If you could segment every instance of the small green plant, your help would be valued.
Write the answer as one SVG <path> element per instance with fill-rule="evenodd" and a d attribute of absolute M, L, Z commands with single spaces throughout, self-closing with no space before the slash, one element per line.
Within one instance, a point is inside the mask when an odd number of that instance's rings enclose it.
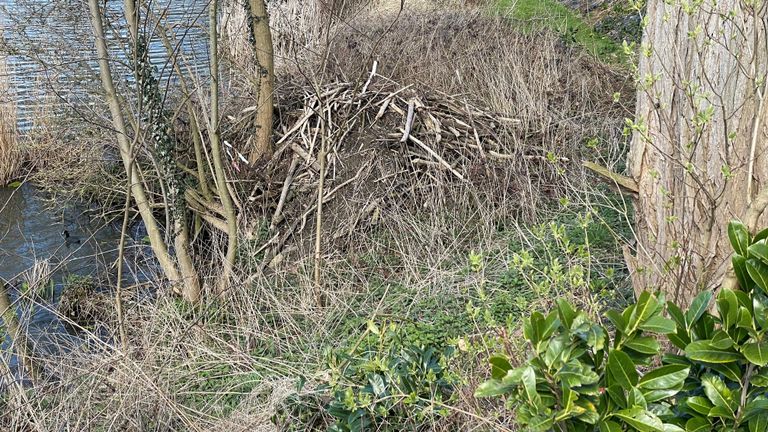
<path fill-rule="evenodd" d="M 328 354 L 328 379 L 317 391 L 302 398 L 293 397 L 285 402 L 292 406 L 282 406 L 274 420 L 279 424 L 292 430 L 305 430 L 318 426 L 318 411 L 322 411 L 330 425 L 327 430 L 338 432 L 415 430 L 422 424 L 428 423 L 447 414 L 447 405 L 452 399 L 454 386 L 459 380 L 448 370 L 448 363 L 453 354 L 453 347 L 418 346 L 404 343 L 402 331 L 395 324 L 385 324 L 380 327 L 370 321 L 367 332 L 350 351 L 335 351 Z M 328 400 L 322 407 L 318 407 L 319 400 Z"/>
<path fill-rule="evenodd" d="M 707 431 L 764 431 L 768 429 L 768 318 L 766 311 L 768 307 L 768 229 L 752 237 L 744 225 L 734 221 L 729 226 L 729 237 L 735 252 L 732 263 L 741 290 L 721 289 L 716 300 L 716 313 L 709 312 L 712 293 L 708 291 L 698 295 L 685 313 L 671 301 L 664 306 L 663 296 L 643 293 L 636 303 L 621 311 L 609 311 L 606 315 L 613 328 L 612 338 L 606 327 L 564 301 L 559 301 L 556 310 L 546 315 L 536 312 L 523 324 L 524 335 L 532 351 L 530 358 L 522 365 L 513 368 L 507 355 L 496 355 L 490 358 L 492 378 L 477 389 L 477 397 L 507 396 L 508 405 L 517 412 L 517 421 L 532 431 L 638 431 L 642 432 Z M 659 335 L 665 335 L 682 353 L 664 353 L 659 367 L 654 367 L 661 351 Z"/>

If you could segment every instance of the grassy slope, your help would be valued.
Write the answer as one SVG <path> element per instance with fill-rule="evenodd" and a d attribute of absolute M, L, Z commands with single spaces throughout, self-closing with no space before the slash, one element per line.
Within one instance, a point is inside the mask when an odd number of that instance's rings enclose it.
<path fill-rule="evenodd" d="M 608 37 L 595 31 L 593 26 L 584 20 L 579 14 L 555 0 L 498 0 L 497 7 L 499 12 L 509 14 L 512 18 L 526 23 L 530 30 L 548 29 L 556 32 L 567 40 L 577 43 L 597 58 L 610 63 L 625 62 L 622 46 Z"/>

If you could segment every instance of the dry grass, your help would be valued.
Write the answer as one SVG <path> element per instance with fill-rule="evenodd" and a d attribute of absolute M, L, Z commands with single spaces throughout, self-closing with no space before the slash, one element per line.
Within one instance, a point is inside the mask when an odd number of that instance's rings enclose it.
<path fill-rule="evenodd" d="M 5 185 L 14 179 L 17 175 L 22 163 L 23 157 L 19 144 L 19 134 L 17 128 L 17 109 L 13 91 L 10 84 L 10 71 L 4 57 L 0 61 L 0 186 Z"/>
<path fill-rule="evenodd" d="M 340 109 L 345 101 L 335 100 L 334 121 L 340 129 L 328 131 L 333 155 L 326 186 L 330 191 L 361 174 L 336 192 L 325 208 L 322 277 L 327 306 L 318 308 L 313 293 L 314 214 L 310 211 L 317 194 L 317 173 L 301 162 L 278 232 L 291 234 L 280 247 L 271 247 L 275 265 L 263 266 L 263 247 L 274 232 L 260 233 L 258 227 L 268 226 L 293 153 L 289 148 L 278 154 L 264 184 L 246 192 L 257 205 L 246 214 L 253 232 L 244 233 L 236 282 L 223 298 L 212 297 L 196 311 L 167 295 L 126 298 L 130 352 L 121 352 L 100 335 L 84 332 L 81 339 L 66 339 L 44 360 L 57 381 L 33 388 L 34 397 L 12 396 L 5 400 L 0 418 L 12 430 L 225 431 L 274 430 L 269 420 L 277 405 L 291 393 L 300 376 L 307 377 L 309 387 L 325 381 L 324 349 L 347 347 L 361 332 L 367 320 L 385 317 L 428 322 L 437 315 L 459 315 L 470 301 L 478 305 L 481 289 L 492 298 L 509 290 L 498 281 L 509 271 L 511 242 L 530 237 L 528 226 L 541 219 L 544 207 L 562 197 L 584 201 L 587 178 L 580 168 L 581 158 L 595 156 L 583 144 L 593 136 L 614 144 L 626 110 L 612 102 L 612 92 L 627 92 L 621 78 L 550 34 L 523 35 L 503 21 L 471 9 L 454 12 L 439 10 L 406 11 L 389 32 L 385 32 L 394 17 L 359 14 L 332 28 L 331 60 L 325 67 L 324 82 L 317 82 L 322 50 L 288 56 L 279 73 L 281 114 L 278 139 L 301 118 L 313 96 L 310 83 L 326 90 L 345 82 L 365 82 L 374 58 L 380 67 L 371 91 L 380 96 L 411 84 L 408 95 L 425 101 L 450 100 L 471 113 L 477 109 L 519 119 L 517 129 L 505 131 L 499 145 L 516 158 L 486 164 L 480 151 L 470 151 L 473 138 L 455 153 L 426 139 L 426 126 L 413 132 L 444 154 L 450 154 L 463 174 L 479 174 L 464 183 L 433 164 L 414 164 L 416 148 L 382 140 L 403 126 L 403 115 L 389 112 L 371 127 L 373 112 Z M 486 371 L 486 356 L 499 346 L 481 344 L 492 330 L 476 321 L 465 338 L 478 344 L 477 350 L 465 353 L 456 367 L 467 380 L 450 415 L 431 430 L 505 429 L 514 420 L 498 404 L 476 401 L 471 393 Z M 236 145 L 247 133 L 241 111 L 248 104 L 238 95 L 253 93 L 245 76 L 232 75 L 225 138 Z M 317 122 L 291 139 L 316 159 Z M 468 274 L 466 260 L 472 250 L 485 255 L 483 275 Z M 215 235 L 197 240 L 196 247 L 208 247 L 206 259 L 218 259 L 220 239 Z M 587 292 L 563 290 L 549 294 L 576 297 L 589 304 Z M 531 308 L 547 304 L 550 297 L 532 301 Z M 306 36 L 290 29 L 295 39 Z"/>

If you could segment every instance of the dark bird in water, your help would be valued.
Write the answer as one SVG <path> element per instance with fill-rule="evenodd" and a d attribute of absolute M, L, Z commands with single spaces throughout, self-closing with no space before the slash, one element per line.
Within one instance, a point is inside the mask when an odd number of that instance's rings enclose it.
<path fill-rule="evenodd" d="M 80 244 L 80 241 L 81 242 L 79 238 L 70 236 L 70 235 L 69 231 L 65 229 L 61 233 L 62 238 L 65 240 L 65 244 L 67 245 L 74 244 Z"/>

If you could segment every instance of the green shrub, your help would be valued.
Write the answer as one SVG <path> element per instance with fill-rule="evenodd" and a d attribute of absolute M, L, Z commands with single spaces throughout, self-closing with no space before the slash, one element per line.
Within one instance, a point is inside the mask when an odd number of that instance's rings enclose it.
<path fill-rule="evenodd" d="M 492 378 L 477 389 L 476 397 L 506 396 L 508 405 L 516 411 L 518 422 L 534 431 L 638 431 L 642 432 L 705 431 L 744 431 L 755 432 L 768 430 L 768 341 L 765 336 L 768 331 L 768 243 L 768 229 L 752 237 L 740 222 L 732 222 L 729 226 L 729 237 L 735 250 L 733 265 L 741 290 L 721 289 L 716 300 L 716 313 L 709 312 L 712 292 L 701 292 L 685 312 L 671 302 L 664 304 L 663 296 L 643 293 L 636 303 L 621 311 L 609 311 L 606 315 L 613 328 L 613 337 L 606 327 L 564 301 L 559 301 L 556 310 L 546 315 L 536 312 L 523 324 L 524 335 L 532 350 L 529 360 L 517 367 L 512 366 L 507 355 L 497 355 L 490 358 Z M 682 351 L 663 354 L 660 366 L 656 366 L 661 349 L 661 334 Z"/>
<path fill-rule="evenodd" d="M 330 352 L 328 356 L 328 379 L 316 391 L 300 396 L 294 395 L 284 403 L 273 420 L 284 429 L 295 430 L 306 430 L 319 428 L 320 416 L 326 417 L 326 423 L 330 423 L 328 430 L 337 432 L 366 431 L 370 430 L 387 431 L 416 430 L 420 425 L 432 422 L 447 413 L 446 405 L 450 402 L 457 379 L 448 369 L 448 363 L 454 353 L 451 347 L 420 346 L 404 343 L 404 332 L 392 323 L 381 328 L 370 322 L 368 329 L 358 345 L 351 350 Z"/>

